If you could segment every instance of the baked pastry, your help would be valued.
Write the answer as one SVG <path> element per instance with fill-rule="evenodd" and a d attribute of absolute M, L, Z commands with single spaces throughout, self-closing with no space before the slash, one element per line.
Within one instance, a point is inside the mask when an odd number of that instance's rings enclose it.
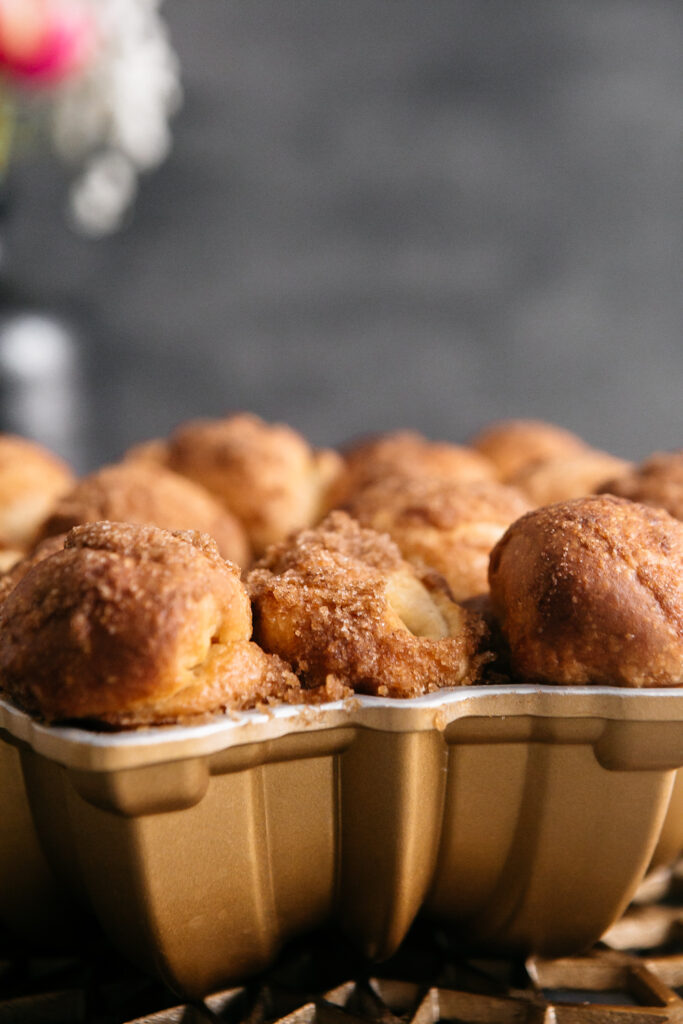
<path fill-rule="evenodd" d="M 34 565 L 55 552 L 62 550 L 64 546 L 65 534 L 59 534 L 44 539 L 35 545 L 29 553 L 15 561 L 11 567 L 0 576 L 0 606 L 16 585 Z"/>
<path fill-rule="evenodd" d="M 510 419 L 493 422 L 473 437 L 470 442 L 472 447 L 494 463 L 499 478 L 505 482 L 513 481 L 521 471 L 532 464 L 553 458 L 568 457 L 579 454 L 588 447 L 580 438 L 566 429 L 545 421 L 530 419 Z"/>
<path fill-rule="evenodd" d="M 171 530 L 191 529 L 210 534 L 216 542 L 221 555 L 246 568 L 251 560 L 249 544 L 244 530 L 238 520 L 223 508 L 215 498 L 199 485 L 159 465 L 131 462 L 105 467 L 81 479 L 55 503 L 39 532 L 39 538 L 66 533 L 74 526 L 102 520 L 154 525 Z"/>
<path fill-rule="evenodd" d="M 662 508 L 679 520 L 683 520 L 683 450 L 655 453 L 639 465 L 603 483 L 598 489 L 598 493 L 610 493 L 644 504 Z"/>
<path fill-rule="evenodd" d="M 239 414 L 225 419 L 193 421 L 178 428 L 169 438 L 167 464 L 172 469 L 200 483 L 242 522 L 256 554 L 262 553 L 268 545 L 283 539 L 293 531 L 317 522 L 327 510 L 329 489 L 341 469 L 340 457 L 330 450 L 314 451 L 300 434 L 283 424 L 268 424 L 251 414 Z"/>
<path fill-rule="evenodd" d="M 168 443 L 163 439 L 151 439 L 135 445 L 126 451 L 122 461 L 126 463 L 131 462 L 142 462 L 146 464 L 165 466 L 168 461 Z"/>
<path fill-rule="evenodd" d="M 214 541 L 206 535 L 166 531 L 150 526 L 103 522 L 77 527 L 68 534 L 64 548 L 34 564 L 0 604 L 0 686 L 19 706 L 50 721 L 87 718 L 115 725 L 159 724 L 275 699 L 299 699 L 299 684 L 286 665 L 251 642 L 251 608 L 237 567 L 221 558 Z"/>
<path fill-rule="evenodd" d="M 16 547 L 0 548 L 0 574 L 6 573 L 12 569 L 14 565 L 21 561 L 25 554 L 25 549 Z"/>
<path fill-rule="evenodd" d="M 363 439 L 347 447 L 344 451 L 345 471 L 338 483 L 335 495 L 335 507 L 342 506 L 362 489 L 390 477 L 399 477 L 403 479 L 429 478 L 457 483 L 494 479 L 496 475 L 495 467 L 487 459 L 468 447 L 447 442 L 430 441 L 418 433 L 410 431 L 396 431 Z"/>
<path fill-rule="evenodd" d="M 401 556 L 391 538 L 363 528 L 343 512 L 333 512 L 317 528 L 300 532 L 289 541 L 273 547 L 246 580 L 254 607 L 254 636 L 264 649 L 278 654 L 290 663 L 308 687 L 320 686 L 333 679 L 357 692 L 396 697 L 412 697 L 441 687 L 475 682 L 483 659 L 477 654 L 485 632 L 484 622 L 452 601 L 443 579 L 433 572 L 418 574 Z"/>
<path fill-rule="evenodd" d="M 523 681 L 579 685 L 593 683 L 634 687 L 683 685 L 683 525 L 667 513 L 612 496 L 593 496 L 542 508 L 525 515 L 508 529 L 491 554 L 489 578 L 492 604 L 510 649 L 512 671 Z"/>
<path fill-rule="evenodd" d="M 587 449 L 579 454 L 557 457 L 536 462 L 526 467 L 513 477 L 510 482 L 520 489 L 534 505 L 540 506 L 585 496 L 593 493 L 600 484 L 609 477 L 626 472 L 632 466 L 629 462 L 607 453 L 593 449 Z"/>
<path fill-rule="evenodd" d="M 509 525 L 532 507 L 519 491 L 495 481 L 488 480 L 459 483 L 430 478 L 407 479 L 388 477 L 360 491 L 347 503 L 346 510 L 363 525 L 390 534 L 404 558 L 412 563 L 433 568 L 445 577 L 455 601 L 464 601 L 488 591 L 488 554 Z"/>
<path fill-rule="evenodd" d="M 40 445 L 25 439 L 9 434 L 0 434 L 0 547 L 9 557 L 5 557 L 3 568 L 7 568 L 27 550 L 33 542 L 37 528 L 56 499 L 74 483 L 74 474 L 64 461 Z"/>

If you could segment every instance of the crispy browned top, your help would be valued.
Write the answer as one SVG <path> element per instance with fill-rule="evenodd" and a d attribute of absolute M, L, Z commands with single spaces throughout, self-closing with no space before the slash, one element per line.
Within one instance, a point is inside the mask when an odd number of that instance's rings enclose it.
<path fill-rule="evenodd" d="M 33 541 L 37 527 L 57 497 L 73 484 L 74 476 L 67 464 L 42 446 L 22 438 L 7 434 L 0 434 L 0 547 L 27 548 Z"/>
<path fill-rule="evenodd" d="M 264 688 L 276 679 L 297 687 L 291 672 L 250 643 L 251 607 L 237 567 L 223 560 L 209 535 L 166 531 L 150 526 L 105 522 L 77 527 L 68 534 L 64 548 L 33 564 L 0 605 L 0 685 L 20 705 L 50 720 L 87 717 L 112 722 L 163 721 L 233 706 L 246 706 L 265 697 Z"/>
<path fill-rule="evenodd" d="M 375 570 L 379 573 L 389 573 L 399 569 L 403 562 L 400 552 L 388 536 L 378 534 L 372 530 L 362 529 L 342 511 L 332 512 L 316 529 L 301 531 L 289 540 L 274 546 L 255 568 L 260 569 L 265 568 L 280 576 L 292 570 L 305 576 L 312 572 L 317 580 L 324 566 L 333 571 L 339 566 L 343 571 L 347 566 L 364 571 Z"/>
<path fill-rule="evenodd" d="M 127 462 L 143 462 L 147 464 L 166 466 L 168 461 L 168 446 L 165 439 L 157 439 L 155 438 L 135 444 L 125 452 L 122 461 Z"/>
<path fill-rule="evenodd" d="M 539 506 L 572 499 L 593 493 L 600 484 L 614 474 L 620 474 L 628 470 L 631 464 L 627 461 L 602 451 L 590 449 L 574 455 L 564 455 L 533 463 L 523 468 L 511 481 L 516 486 L 523 491 L 532 503 Z"/>
<path fill-rule="evenodd" d="M 0 605 L 11 591 L 33 566 L 55 552 L 62 550 L 64 546 L 65 534 L 59 534 L 45 539 L 36 544 L 29 554 L 20 559 L 7 571 L 0 576 Z"/>
<path fill-rule="evenodd" d="M 506 525 L 530 510 L 530 505 L 518 489 L 492 480 L 461 482 L 419 477 L 407 479 L 391 476 L 376 482 L 351 498 L 345 507 L 354 518 L 373 529 L 390 531 L 390 525 L 397 521 L 413 522 L 417 528 L 425 526 L 447 531 L 465 522 L 472 523 L 491 521 Z"/>
<path fill-rule="evenodd" d="M 224 419 L 192 421 L 178 428 L 168 441 L 168 465 L 174 470 L 199 482 L 215 495 L 243 523 L 256 553 L 261 553 L 267 545 L 282 539 L 294 530 L 314 524 L 326 510 L 330 485 L 341 469 L 341 459 L 331 450 L 314 451 L 300 434 L 284 424 L 268 424 L 251 414 L 239 414 Z"/>
<path fill-rule="evenodd" d="M 439 687 L 474 681 L 479 668 L 476 652 L 484 631 L 480 618 L 469 615 L 450 599 L 443 580 L 432 573 L 419 577 L 403 558 L 389 537 L 364 529 L 342 512 L 334 512 L 317 528 L 305 531 L 271 550 L 246 580 L 254 604 L 256 637 L 266 650 L 273 651 L 290 662 L 309 686 L 321 685 L 334 679 L 357 691 L 396 696 L 413 696 Z"/>
<path fill-rule="evenodd" d="M 493 422 L 472 438 L 471 446 L 492 461 L 496 466 L 500 479 L 509 482 L 525 467 L 539 461 L 577 454 L 587 447 L 581 439 L 566 429 L 545 421 L 529 419 L 510 419 Z"/>
<path fill-rule="evenodd" d="M 346 448 L 344 452 L 346 470 L 337 495 L 337 504 L 342 504 L 364 487 L 391 476 L 398 476 L 402 478 L 425 477 L 460 483 L 468 481 L 494 479 L 495 469 L 488 460 L 469 447 L 445 442 L 430 441 L 418 433 L 410 431 L 397 431 L 364 439 Z"/>
<path fill-rule="evenodd" d="M 609 493 L 651 506 L 663 508 L 679 520 L 683 520 L 683 450 L 656 453 L 636 467 L 603 483 L 599 489 L 600 493 Z"/>
<path fill-rule="evenodd" d="M 148 463 L 129 462 L 105 467 L 81 479 L 54 504 L 48 517 L 41 527 L 40 536 L 45 537 L 66 532 L 76 525 L 105 520 L 155 525 L 168 530 L 194 530 L 210 534 L 215 540 L 222 555 L 244 567 L 250 563 L 249 544 L 241 524 L 207 491 L 199 485 L 161 466 Z"/>
<path fill-rule="evenodd" d="M 519 676 L 529 680 L 572 684 L 597 683 L 633 686 L 669 686 L 683 683 L 683 525 L 664 512 L 611 496 L 583 498 L 533 511 L 512 525 L 491 554 L 490 581 L 493 606 L 510 645 L 513 668 Z"/>
<path fill-rule="evenodd" d="M 455 600 L 463 601 L 488 590 L 487 574 L 489 552 L 508 526 L 532 507 L 519 491 L 495 481 L 473 481 L 469 483 L 457 483 L 430 478 L 407 479 L 388 477 L 358 492 L 346 506 L 351 515 L 364 525 L 389 534 L 398 546 L 404 558 L 418 565 L 428 565 L 445 576 Z"/>

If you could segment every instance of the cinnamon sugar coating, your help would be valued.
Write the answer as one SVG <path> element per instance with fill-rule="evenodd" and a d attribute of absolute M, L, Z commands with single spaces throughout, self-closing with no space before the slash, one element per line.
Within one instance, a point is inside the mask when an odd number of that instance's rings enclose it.
<path fill-rule="evenodd" d="M 389 534 L 408 561 L 435 569 L 445 578 L 456 601 L 464 601 L 488 591 L 488 563 L 490 551 L 511 523 L 531 509 L 531 505 L 518 490 L 494 481 L 477 481 L 458 483 L 429 478 L 404 479 L 389 477 L 363 489 L 347 503 L 346 510 L 364 526 Z"/>
<path fill-rule="evenodd" d="M 210 534 L 216 542 L 222 556 L 245 568 L 251 560 L 249 544 L 242 526 L 208 491 L 191 481 L 159 465 L 139 462 L 128 462 L 105 467 L 81 479 L 54 504 L 39 533 L 40 538 L 68 532 L 74 526 L 105 520 L 155 525 L 167 530 L 193 530 Z"/>
<path fill-rule="evenodd" d="M 408 698 L 442 687 L 475 682 L 482 660 L 477 653 L 485 632 L 483 621 L 453 602 L 441 577 L 434 573 L 417 574 L 388 537 L 363 528 L 343 512 L 334 512 L 316 529 L 303 531 L 287 542 L 270 549 L 264 560 L 248 575 L 247 584 L 254 606 L 255 637 L 265 649 L 277 653 L 290 663 L 308 686 L 318 686 L 335 681 L 357 692 Z"/>
<path fill-rule="evenodd" d="M 22 438 L 7 434 L 0 434 L 0 549 L 15 549 L 17 557 L 33 543 L 36 531 L 55 500 L 73 484 L 74 475 L 65 462 L 40 445 Z"/>
<path fill-rule="evenodd" d="M 493 462 L 499 478 L 505 482 L 511 482 L 523 470 L 534 463 L 554 458 L 570 457 L 585 451 L 588 446 L 577 436 L 566 429 L 545 421 L 530 419 L 509 419 L 493 422 L 474 436 L 470 442 L 473 448 Z"/>
<path fill-rule="evenodd" d="M 664 509 L 679 520 L 683 520 L 683 450 L 655 453 L 641 464 L 622 474 L 602 483 L 598 490 L 602 493 L 608 493 L 623 497 L 640 503 Z"/>
<path fill-rule="evenodd" d="M 167 447 L 167 463 L 170 468 L 200 483 L 218 498 L 243 524 L 256 554 L 262 553 L 269 544 L 283 539 L 293 531 L 316 523 L 329 507 L 329 491 L 341 468 L 341 458 L 331 450 L 314 451 L 300 434 L 284 424 L 268 424 L 252 414 L 238 414 L 225 419 L 213 420 L 198 420 L 184 424 L 171 435 Z"/>
<path fill-rule="evenodd" d="M 632 466 L 628 461 L 598 450 L 588 449 L 575 455 L 565 455 L 537 462 L 527 466 L 514 476 L 510 482 L 519 488 L 536 507 L 585 496 L 593 493 L 600 484 L 611 476 L 625 472 Z"/>
<path fill-rule="evenodd" d="M 513 524 L 492 552 L 490 566 L 491 601 L 509 645 L 512 669 L 521 680 L 571 685 L 591 683 L 637 687 L 683 685 L 683 525 L 665 512 L 610 496 L 592 496 L 535 510 Z"/>
<path fill-rule="evenodd" d="M 497 473 L 489 460 L 471 448 L 446 442 L 434 442 L 413 431 L 397 431 L 362 439 L 344 450 L 345 470 L 338 483 L 335 495 L 335 505 L 339 507 L 364 488 L 388 477 L 400 477 L 404 479 L 429 478 L 457 483 L 494 479 Z"/>
<path fill-rule="evenodd" d="M 0 577 L 0 605 L 18 583 L 34 565 L 50 555 L 64 548 L 65 534 L 58 534 L 42 540 L 35 545 L 29 553 L 19 559 L 6 571 Z"/>
<path fill-rule="evenodd" d="M 206 535 L 166 531 L 150 526 L 105 522 L 76 527 L 67 535 L 64 548 L 34 564 L 0 604 L 0 686 L 18 705 L 49 720 L 89 718 L 120 726 L 176 721 L 229 708 L 242 708 L 273 699 L 298 699 L 298 682 L 281 660 L 267 655 L 251 641 L 251 609 L 237 567 L 222 559 L 213 540 Z"/>

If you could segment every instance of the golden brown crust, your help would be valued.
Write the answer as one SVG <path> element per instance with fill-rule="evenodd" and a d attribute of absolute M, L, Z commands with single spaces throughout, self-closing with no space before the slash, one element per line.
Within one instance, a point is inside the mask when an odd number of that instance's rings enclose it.
<path fill-rule="evenodd" d="M 613 496 L 584 498 L 539 509 L 514 522 L 491 554 L 490 579 L 492 603 L 510 647 L 512 670 L 523 680 L 571 685 L 592 683 L 631 686 L 673 686 L 683 684 L 683 526 L 664 511 L 656 510 Z"/>
<path fill-rule="evenodd" d="M 610 476 L 626 472 L 631 464 L 627 461 L 598 450 L 589 449 L 573 456 L 562 456 L 537 462 L 521 470 L 510 482 L 522 490 L 534 505 L 540 506 L 585 496 L 593 493 L 600 484 Z"/>
<path fill-rule="evenodd" d="M 0 574 L 6 574 L 18 563 L 25 557 L 27 551 L 23 548 L 8 547 L 4 548 L 0 548 Z"/>
<path fill-rule="evenodd" d="M 251 559 L 247 537 L 240 523 L 205 489 L 180 475 L 153 463 L 131 462 L 105 467 L 81 479 L 55 503 L 40 531 L 40 538 L 67 532 L 75 526 L 104 520 L 154 525 L 169 530 L 194 530 L 210 534 L 215 540 L 222 556 L 246 568 Z"/>
<path fill-rule="evenodd" d="M 0 605 L 11 591 L 33 566 L 55 552 L 62 550 L 64 546 L 65 534 L 60 534 L 46 538 L 41 541 L 26 555 L 16 560 L 12 566 L 0 576 Z"/>
<path fill-rule="evenodd" d="M 566 429 L 545 421 L 529 419 L 509 419 L 492 422 L 469 441 L 473 448 L 493 462 L 502 481 L 511 482 L 526 467 L 534 463 L 552 458 L 569 457 L 580 453 L 588 447 L 580 438 Z"/>
<path fill-rule="evenodd" d="M 341 469 L 341 459 L 331 450 L 314 451 L 300 434 L 284 424 L 268 424 L 251 414 L 238 414 L 225 419 L 193 421 L 178 428 L 168 441 L 168 465 L 176 471 L 200 483 L 216 496 L 242 523 L 257 554 L 262 553 L 269 544 L 283 539 L 293 531 L 317 522 L 327 509 L 329 492 L 334 479 Z"/>
<path fill-rule="evenodd" d="M 66 463 L 40 445 L 14 435 L 0 434 L 0 547 L 25 550 L 32 544 L 37 528 L 56 499 L 73 484 L 74 475 Z"/>
<path fill-rule="evenodd" d="M 456 483 L 494 479 L 496 470 L 489 461 L 471 448 L 446 442 L 434 442 L 413 431 L 397 431 L 361 439 L 344 450 L 345 470 L 338 483 L 334 504 L 339 507 L 367 486 L 390 477 L 398 477 L 403 479 L 428 478 Z"/>
<path fill-rule="evenodd" d="M 154 438 L 137 444 L 128 449 L 125 453 L 122 460 L 124 462 L 140 462 L 160 466 L 166 466 L 168 462 L 168 446 L 166 440 Z"/>
<path fill-rule="evenodd" d="M 519 491 L 495 481 L 475 481 L 468 483 L 456 483 L 434 479 L 405 479 L 389 477 L 361 490 L 346 506 L 347 511 L 364 526 L 389 534 L 407 560 L 417 565 L 428 565 L 444 576 L 456 601 L 463 601 L 488 591 L 487 571 L 490 551 L 511 523 L 532 508 Z"/>
<path fill-rule="evenodd" d="M 333 512 L 318 528 L 301 532 L 287 543 L 274 547 L 248 577 L 247 584 L 254 603 L 256 638 L 265 649 L 277 653 L 291 664 L 309 687 L 335 683 L 358 692 L 408 698 L 440 687 L 474 682 L 481 662 L 476 653 L 485 631 L 481 620 L 452 602 L 444 581 L 434 573 L 417 576 L 388 537 L 362 528 L 343 512 Z"/>
<path fill-rule="evenodd" d="M 106 522 L 77 527 L 68 534 L 64 548 L 34 564 L 0 605 L 0 685 L 20 706 L 49 720 L 85 718 L 116 724 L 162 722 L 225 709 L 252 706 L 270 693 L 295 692 L 299 683 L 280 661 L 265 656 L 251 640 L 251 609 L 237 567 L 222 559 L 213 540 L 204 534 L 163 531 L 155 527 Z"/>
<path fill-rule="evenodd" d="M 599 493 L 611 493 L 647 505 L 664 509 L 679 520 L 683 520 L 683 450 L 655 453 L 637 467 L 603 483 L 598 489 Z"/>
<path fill-rule="evenodd" d="M 221 712 L 253 709 L 285 703 L 296 704 L 307 702 L 299 682 L 290 669 L 278 656 L 266 653 L 254 642 L 238 642 L 216 652 L 206 672 L 196 683 L 168 696 L 159 698 L 130 710 L 108 715 L 105 720 L 108 724 L 124 728 L 136 726 L 186 723 Z"/>

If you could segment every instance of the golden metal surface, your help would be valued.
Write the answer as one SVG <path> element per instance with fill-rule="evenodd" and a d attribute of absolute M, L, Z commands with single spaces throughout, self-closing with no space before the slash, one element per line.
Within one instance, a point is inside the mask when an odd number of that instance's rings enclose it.
<path fill-rule="evenodd" d="M 653 855 L 652 867 L 670 864 L 683 853 L 683 772 L 677 771 L 668 810 L 662 827 L 659 840 Z"/>
<path fill-rule="evenodd" d="M 404 702 L 362 698 L 313 713 L 283 711 L 189 729 L 144 730 L 136 734 L 91 734 L 77 729 L 45 729 L 4 704 L 0 762 L 0 808 L 14 831 L 0 846 L 0 922 L 11 928 L 21 914 L 20 893 L 41 892 L 41 900 L 26 898 L 26 926 L 40 936 L 54 926 L 55 906 L 67 904 L 66 916 L 77 925 L 79 906 L 93 914 L 112 941 L 139 965 L 179 993 L 197 998 L 267 968 L 288 939 L 337 922 L 365 956 L 378 961 L 394 954 L 420 910 L 453 928 L 464 951 L 523 956 L 571 956 L 594 943 L 623 911 L 646 872 L 661 830 L 677 768 L 683 764 L 683 698 L 679 693 L 474 687 Z"/>

